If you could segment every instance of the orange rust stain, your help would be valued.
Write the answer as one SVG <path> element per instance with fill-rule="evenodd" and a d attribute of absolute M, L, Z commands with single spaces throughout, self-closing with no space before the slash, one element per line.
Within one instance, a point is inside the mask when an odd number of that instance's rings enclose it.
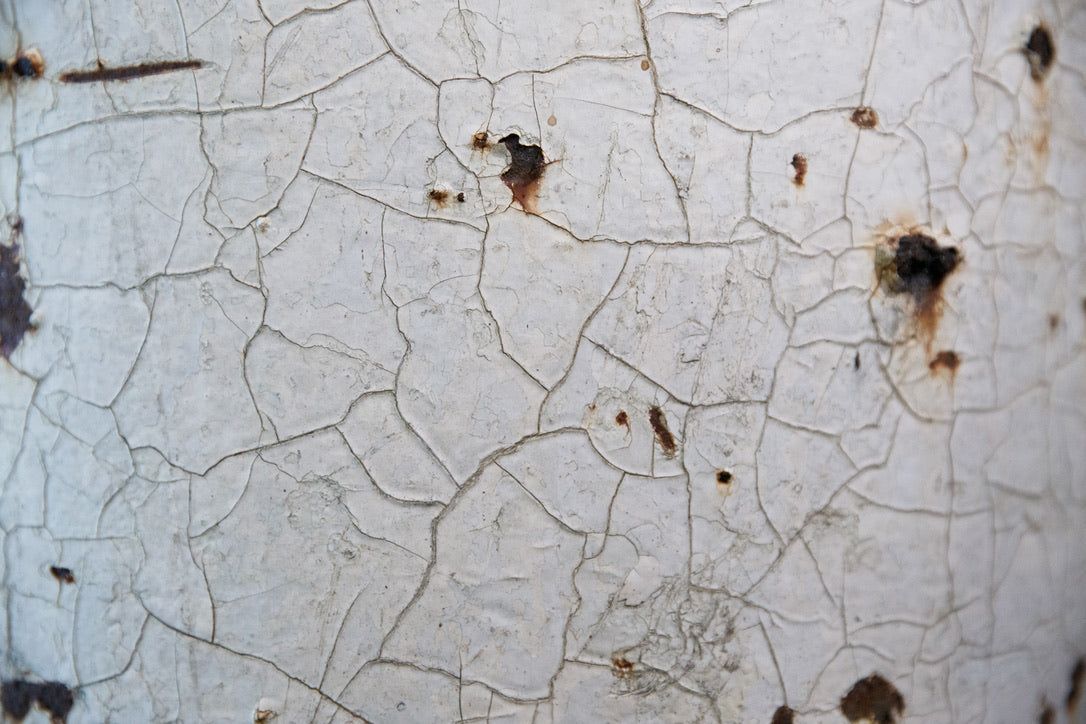
<path fill-rule="evenodd" d="M 808 168 L 808 162 L 806 156 L 797 153 L 793 155 L 790 165 L 793 166 L 795 172 L 792 181 L 797 187 L 803 187 Z"/>
<path fill-rule="evenodd" d="M 944 350 L 939 352 L 929 364 L 929 368 L 934 377 L 944 370 L 948 371 L 953 378 L 960 364 L 960 357 L 956 352 L 949 350 Z"/>
<path fill-rule="evenodd" d="M 857 126 L 864 129 L 868 129 L 876 127 L 878 123 L 878 113 L 872 108 L 864 106 L 855 109 L 850 118 L 851 122 Z"/>
<path fill-rule="evenodd" d="M 632 432 L 627 412 L 624 410 L 620 410 L 616 416 L 615 421 L 616 425 L 625 426 L 627 429 L 628 433 Z"/>
<path fill-rule="evenodd" d="M 961 261 L 961 255 L 957 248 L 949 246 L 939 246 L 935 239 L 917 227 L 912 227 L 906 233 L 890 239 L 884 243 L 883 260 L 876 253 L 876 273 L 882 287 L 890 294 L 911 296 L 913 303 L 913 322 L 917 331 L 925 343 L 929 351 L 945 305 L 942 294 L 943 286 L 947 277 L 956 270 Z"/>

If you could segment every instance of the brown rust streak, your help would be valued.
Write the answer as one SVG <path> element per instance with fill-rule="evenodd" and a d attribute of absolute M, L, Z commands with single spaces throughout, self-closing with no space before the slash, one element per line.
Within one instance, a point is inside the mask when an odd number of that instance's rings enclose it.
<path fill-rule="evenodd" d="M 90 71 L 69 71 L 60 76 L 61 81 L 67 83 L 86 83 L 102 81 L 124 81 L 142 77 L 167 73 L 182 70 L 197 69 L 203 67 L 203 61 L 197 60 L 166 61 L 147 63 L 137 65 L 111 68 L 100 65 L 97 69 Z"/>

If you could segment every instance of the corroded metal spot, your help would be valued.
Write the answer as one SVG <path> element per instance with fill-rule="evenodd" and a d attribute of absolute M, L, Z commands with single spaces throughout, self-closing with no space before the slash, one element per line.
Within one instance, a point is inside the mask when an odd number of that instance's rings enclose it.
<path fill-rule="evenodd" d="M 794 720 L 794 710 L 784 704 L 775 711 L 770 724 L 793 724 Z"/>
<path fill-rule="evenodd" d="M 960 358 L 958 354 L 951 350 L 943 350 L 938 353 L 929 364 L 929 368 L 933 376 L 938 374 L 941 371 L 947 371 L 953 376 L 956 372 L 960 364 Z"/>
<path fill-rule="evenodd" d="M 538 189 L 538 185 L 546 165 L 541 147 L 537 145 L 523 145 L 518 134 L 509 134 L 498 141 L 506 146 L 511 158 L 511 164 L 501 175 L 501 179 L 512 192 L 515 201 L 525 210 L 531 210 Z"/>
<path fill-rule="evenodd" d="M 1066 709 L 1070 716 L 1076 713 L 1082 693 L 1084 681 L 1086 681 L 1086 659 L 1080 657 L 1077 661 L 1071 674 L 1071 684 L 1066 701 Z"/>
<path fill-rule="evenodd" d="M 0 687 L 0 702 L 5 713 L 17 721 L 25 718 L 35 703 L 50 714 L 54 722 L 64 722 L 74 703 L 73 694 L 69 687 L 59 682 L 45 682 L 39 683 L 22 680 L 3 681 Z"/>
<path fill-rule="evenodd" d="M 877 673 L 873 674 L 856 682 L 850 690 L 840 701 L 841 711 L 850 722 L 865 720 L 878 724 L 893 724 L 904 711 L 905 705 L 903 697 L 893 685 Z"/>
<path fill-rule="evenodd" d="M 490 145 L 488 133 L 485 131 L 481 131 L 473 135 L 472 146 L 475 148 L 481 150 L 487 149 Z"/>
<path fill-rule="evenodd" d="M 851 122 L 857 126 L 864 129 L 874 128 L 878 123 L 878 116 L 876 111 L 870 107 L 863 106 L 855 109 L 850 118 Z"/>
<path fill-rule="evenodd" d="M 718 470 L 716 474 L 716 480 L 719 485 L 724 486 L 729 486 L 734 478 L 731 473 L 725 470 Z"/>
<path fill-rule="evenodd" d="M 24 298 L 26 284 L 19 272 L 18 246 L 14 244 L 7 246 L 0 243 L 0 354 L 7 359 L 15 351 L 27 330 L 32 329 L 30 321 L 32 310 Z"/>
<path fill-rule="evenodd" d="M 71 569 L 64 567 L 50 566 L 50 573 L 59 583 L 74 584 L 75 582 L 75 577 L 73 572 Z"/>
<path fill-rule="evenodd" d="M 1026 44 L 1023 49 L 1030 66 L 1031 77 L 1037 82 L 1042 81 L 1050 69 L 1055 57 L 1055 47 L 1050 33 L 1044 25 L 1039 25 L 1032 31 Z"/>
<path fill-rule="evenodd" d="M 44 60 L 40 52 L 35 48 L 21 50 L 11 65 L 11 69 L 15 76 L 23 78 L 38 78 L 42 76 L 45 67 Z"/>
<path fill-rule="evenodd" d="M 677 446 L 674 436 L 670 431 L 667 424 L 666 419 L 660 407 L 652 406 L 649 412 L 649 420 L 656 439 L 664 453 L 669 457 L 673 457 L 677 450 Z"/>
<path fill-rule="evenodd" d="M 441 189 L 434 188 L 429 190 L 427 194 L 427 198 L 439 207 L 445 207 L 450 195 L 449 192 Z"/>
<path fill-rule="evenodd" d="M 805 178 L 808 170 L 808 164 L 806 156 L 799 154 L 794 154 L 790 163 L 795 172 L 792 181 L 797 186 L 803 186 L 805 182 Z"/>
<path fill-rule="evenodd" d="M 876 271 L 881 284 L 888 293 L 906 295 L 913 298 L 915 321 L 929 341 L 933 338 L 942 306 L 941 290 L 945 279 L 958 267 L 962 256 L 956 247 L 940 247 L 932 237 L 913 231 L 899 238 L 888 247 L 878 248 L 876 255 Z"/>

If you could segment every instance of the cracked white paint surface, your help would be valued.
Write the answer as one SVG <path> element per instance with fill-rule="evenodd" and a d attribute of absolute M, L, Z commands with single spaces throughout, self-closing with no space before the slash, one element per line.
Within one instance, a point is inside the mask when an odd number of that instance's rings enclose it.
<path fill-rule="evenodd" d="M 764 722 L 786 704 L 799 722 L 846 722 L 839 703 L 855 682 L 877 671 L 903 695 L 905 722 L 994 722 L 1085 721 L 1066 705 L 1072 667 L 1086 649 L 1086 8 L 1079 0 L 645 0 L 483 2 L 442 0 L 0 0 L 0 58 L 36 46 L 47 63 L 42 79 L 5 78 L 0 94 L 0 209 L 21 252 L 35 328 L 0 368 L 1 678 L 64 682 L 76 696 L 68 722 L 305 722 Z M 915 301 L 878 285 L 876 247 L 915 227 L 962 252 L 929 326 L 917 326 Z M 498 139 L 510 133 L 542 148 L 547 164 L 527 214 L 500 178 L 511 157 Z M 124 81 L 64 84 L 64 71 L 197 59 L 203 67 Z M 1057 56 L 1045 79 L 1034 80 L 1021 48 L 1039 21 L 1051 29 Z M 874 129 L 849 120 L 860 105 L 879 114 Z M 933 363 L 941 350 L 957 354 L 956 370 Z M 74 584 L 54 580 L 50 566 L 71 568 Z"/>

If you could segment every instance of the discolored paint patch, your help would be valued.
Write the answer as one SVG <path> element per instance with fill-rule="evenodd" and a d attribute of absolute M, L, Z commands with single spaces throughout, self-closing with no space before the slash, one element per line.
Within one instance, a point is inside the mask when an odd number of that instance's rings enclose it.
<path fill-rule="evenodd" d="M 1074 715 L 1077 711 L 1083 689 L 1083 684 L 1086 683 L 1086 659 L 1080 657 L 1076 662 L 1071 674 L 1071 685 L 1066 700 L 1066 708 L 1069 715 Z"/>
<path fill-rule="evenodd" d="M 870 107 L 863 106 L 855 109 L 851 115 L 850 119 L 853 124 L 863 129 L 870 129 L 876 127 L 878 123 L 878 116 L 876 111 Z"/>
<path fill-rule="evenodd" d="M 1035 27 L 1023 49 L 1030 66 L 1031 77 L 1036 82 L 1042 82 L 1050 69 L 1055 57 L 1055 49 L 1053 40 L 1048 29 L 1043 24 Z"/>
<path fill-rule="evenodd" d="M 8 246 L 0 243 L 0 355 L 8 359 L 21 342 L 26 332 L 33 329 L 30 320 L 33 311 L 24 298 L 26 285 L 19 272 L 20 265 L 17 244 Z"/>
<path fill-rule="evenodd" d="M 501 175 L 501 179 L 512 192 L 515 201 L 526 211 L 533 211 L 539 183 L 546 165 L 541 147 L 537 145 L 523 145 L 518 134 L 509 134 L 498 141 L 506 146 L 511 158 L 511 164 Z"/>
<path fill-rule="evenodd" d="M 790 163 L 794 170 L 793 182 L 796 186 L 800 187 L 804 186 L 806 176 L 808 168 L 808 164 L 806 156 L 799 154 L 794 154 Z"/>
<path fill-rule="evenodd" d="M 50 566 L 50 573 L 59 583 L 74 584 L 75 580 L 74 574 L 71 569 L 64 567 Z"/>
<path fill-rule="evenodd" d="M 50 714 L 54 722 L 64 722 L 74 704 L 73 692 L 64 684 L 57 682 L 45 682 L 39 683 L 22 680 L 3 681 L 0 687 L 0 702 L 5 713 L 17 721 L 24 719 L 35 703 Z"/>
<path fill-rule="evenodd" d="M 877 673 L 873 674 L 856 682 L 850 690 L 840 701 L 841 711 L 849 721 L 853 722 L 865 720 L 877 724 L 893 724 L 904 711 L 905 706 L 903 697 L 893 685 Z"/>
<path fill-rule="evenodd" d="M 677 447 L 675 439 L 669 429 L 664 415 L 660 407 L 654 405 L 649 412 L 649 420 L 656 439 L 666 456 L 673 457 L 677 451 Z"/>
<path fill-rule="evenodd" d="M 938 374 L 942 371 L 947 371 L 953 376 L 956 372 L 960 364 L 960 359 L 958 354 L 951 350 L 944 350 L 939 352 L 929 364 L 929 368 L 934 376 Z"/>
<path fill-rule="evenodd" d="M 71 71 L 63 73 L 60 77 L 60 81 L 66 83 L 86 83 L 103 81 L 125 81 L 143 77 L 157 75 L 184 70 L 194 70 L 203 67 L 203 61 L 197 60 L 188 60 L 184 61 L 170 61 L 152 62 L 128 66 L 110 68 L 105 66 L 99 61 L 97 69 L 87 71 Z"/>
<path fill-rule="evenodd" d="M 784 704 L 775 711 L 770 724 L 794 724 L 794 710 Z"/>

